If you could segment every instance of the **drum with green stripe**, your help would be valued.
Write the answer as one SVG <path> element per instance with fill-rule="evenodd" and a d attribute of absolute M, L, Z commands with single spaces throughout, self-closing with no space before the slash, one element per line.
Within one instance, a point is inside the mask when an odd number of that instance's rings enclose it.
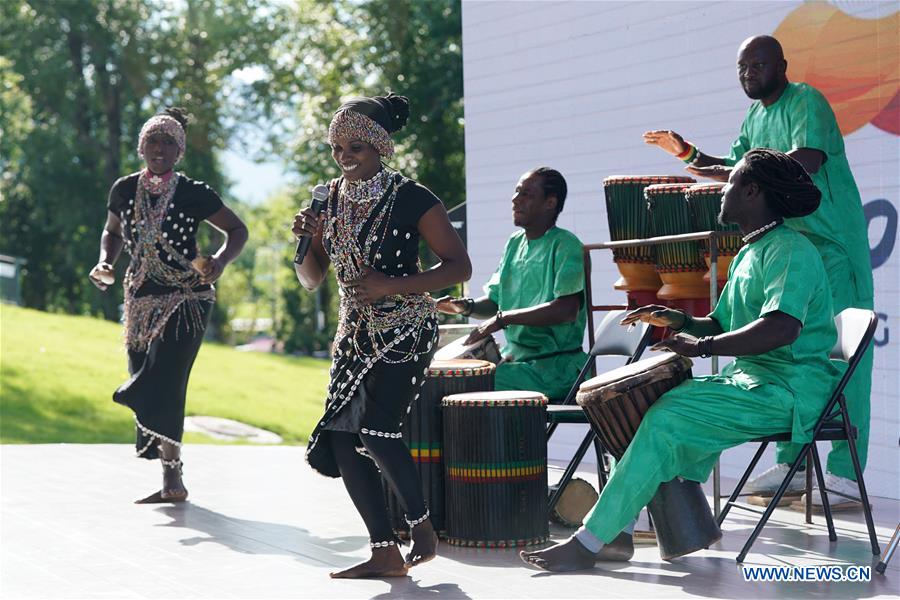
<path fill-rule="evenodd" d="M 668 243 L 656 246 L 656 269 L 663 283 L 656 296 L 665 300 L 709 297 L 709 286 L 703 280 L 703 275 L 707 269 L 702 256 L 699 241 Z M 650 214 L 651 232 L 654 237 L 692 233 L 698 231 L 691 220 L 685 193 L 690 184 L 686 183 L 650 185 L 644 191 Z"/>
<path fill-rule="evenodd" d="M 455 545 L 491 548 L 515 547 L 541 543 L 548 539 L 546 448 L 546 397 L 538 392 L 520 391 L 498 391 L 494 392 L 456 394 L 445 397 L 443 402 L 444 460 L 446 495 L 446 540 Z"/>
<path fill-rule="evenodd" d="M 674 175 L 652 175 L 636 176 L 618 175 L 608 177 L 603 180 L 606 203 L 606 209 L 611 241 L 617 241 L 648 238 L 651 234 L 650 221 L 644 194 L 644 190 L 651 185 L 673 183 L 692 183 L 696 181 L 690 177 Z M 650 246 L 636 246 L 613 250 L 613 256 L 622 277 L 615 284 L 615 289 L 631 291 L 654 291 L 660 287 L 661 283 L 654 270 L 655 258 L 655 249 Z"/>
<path fill-rule="evenodd" d="M 445 495 L 443 457 L 441 403 L 445 396 L 463 392 L 490 391 L 494 389 L 494 377 L 495 365 L 487 361 L 460 359 L 456 360 L 435 360 L 430 364 L 426 380 L 419 395 L 412 403 L 400 430 L 416 465 L 423 489 L 423 495 L 430 512 L 433 526 L 439 532 L 444 529 L 445 516 L 444 499 Z M 386 499 L 394 530 L 402 537 L 407 537 L 408 527 L 402 506 L 385 479 L 384 486 Z"/>
<path fill-rule="evenodd" d="M 715 231 L 729 234 L 719 238 L 717 245 L 717 278 L 723 282 L 727 279 L 727 274 L 730 263 L 742 246 L 741 236 L 739 228 L 733 224 L 723 225 L 718 219 L 721 208 L 724 183 L 705 183 L 689 186 L 685 194 L 694 228 L 699 231 Z M 701 241 L 701 250 L 708 269 L 711 261 L 708 241 Z M 704 277 L 705 281 L 709 281 L 710 274 L 708 270 Z"/>

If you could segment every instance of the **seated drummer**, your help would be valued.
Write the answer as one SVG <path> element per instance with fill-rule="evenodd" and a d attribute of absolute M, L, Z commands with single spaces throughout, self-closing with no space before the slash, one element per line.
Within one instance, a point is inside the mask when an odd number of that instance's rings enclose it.
<path fill-rule="evenodd" d="M 486 319 L 466 340 L 465 344 L 472 344 L 500 330 L 505 330 L 506 345 L 501 349 L 504 360 L 495 371 L 495 389 L 539 391 L 552 400 L 563 400 L 588 357 L 582 349 L 586 323 L 584 296 L 585 287 L 582 243 L 573 233 L 556 226 L 557 217 L 562 212 L 567 194 L 567 184 L 559 171 L 546 167 L 539 167 L 524 173 L 518 182 L 512 200 L 513 224 L 523 229 L 512 234 L 508 240 L 499 266 L 485 287 L 486 295 L 478 299 L 443 297 L 436 302 L 440 312 Z"/>
<path fill-rule="evenodd" d="M 659 485 L 678 477 L 699 482 L 706 481 L 721 451 L 762 436 L 791 430 L 793 442 L 806 442 L 841 373 L 828 357 L 836 339 L 829 288 L 821 256 L 804 235 L 782 224 L 785 218 L 808 216 L 818 208 L 821 194 L 799 162 L 780 152 L 763 148 L 748 151 L 729 176 L 719 220 L 739 225 L 745 244 L 730 266 L 728 281 L 712 314 L 700 319 L 660 306 L 648 306 L 632 312 L 622 322 L 623 326 L 639 320 L 680 332 L 654 346 L 690 357 L 716 355 L 737 356 L 720 374 L 689 379 L 664 395 L 650 408 L 581 529 L 568 541 L 542 551 L 520 553 L 526 563 L 550 571 L 566 571 L 590 568 L 599 560 L 629 560 L 633 554 L 632 534 L 636 516 L 655 494 Z"/>

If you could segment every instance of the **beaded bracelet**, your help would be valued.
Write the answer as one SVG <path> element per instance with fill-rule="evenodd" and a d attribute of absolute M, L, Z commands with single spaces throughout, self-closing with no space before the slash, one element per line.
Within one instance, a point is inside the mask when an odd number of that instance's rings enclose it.
<path fill-rule="evenodd" d="M 712 350 L 712 345 L 714 336 L 704 336 L 699 339 L 698 344 L 698 351 L 701 358 L 710 358 L 713 353 Z"/>
<path fill-rule="evenodd" d="M 498 326 L 502 329 L 506 328 L 507 324 L 504 320 L 503 314 L 501 310 L 498 310 L 495 316 L 495 321 Z"/>

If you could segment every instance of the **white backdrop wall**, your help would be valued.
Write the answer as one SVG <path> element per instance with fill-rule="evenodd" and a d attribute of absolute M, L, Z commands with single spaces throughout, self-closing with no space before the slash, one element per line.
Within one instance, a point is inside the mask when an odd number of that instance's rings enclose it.
<path fill-rule="evenodd" d="M 750 102 L 738 85 L 734 67 L 737 45 L 749 35 L 773 32 L 799 2 L 510 2 L 463 0 L 463 47 L 466 131 L 468 246 L 475 267 L 470 289 L 477 295 L 495 268 L 508 235 L 513 232 L 509 199 L 520 174 L 542 164 L 559 169 L 567 179 L 570 194 L 558 224 L 576 233 L 586 243 L 609 240 L 601 180 L 611 174 L 681 174 L 681 164 L 659 150 L 642 144 L 641 132 L 656 128 L 675 129 L 710 154 L 726 155 Z M 878 249 L 875 261 L 876 309 L 879 313 L 872 401 L 872 428 L 867 479 L 872 494 L 900 498 L 898 447 L 900 400 L 898 370 L 900 256 L 895 248 L 900 165 L 900 138 L 868 124 L 845 137 L 848 155 L 865 205 L 887 214 L 869 222 L 870 246 Z M 611 290 L 618 275 L 609 254 L 595 253 L 592 282 L 597 302 L 623 303 L 625 294 Z M 837 3 L 839 8 L 859 18 L 881 19 L 897 11 L 897 2 Z M 723 474 L 735 476 L 750 458 L 750 445 L 727 452 L 722 458 Z M 551 446 L 551 457 L 567 459 L 582 434 L 570 430 Z M 708 372 L 708 365 L 700 363 L 695 372 Z"/>

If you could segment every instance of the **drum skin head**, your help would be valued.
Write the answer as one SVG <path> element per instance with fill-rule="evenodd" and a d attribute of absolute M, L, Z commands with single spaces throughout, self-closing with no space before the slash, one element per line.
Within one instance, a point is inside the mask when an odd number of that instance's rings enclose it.
<path fill-rule="evenodd" d="M 454 359 L 450 360 L 433 360 L 429 366 L 429 371 L 428 373 L 430 377 L 451 377 L 467 375 L 479 375 L 494 371 L 495 367 L 493 363 L 487 361 L 470 359 Z"/>
<path fill-rule="evenodd" d="M 662 378 L 668 378 L 671 374 L 690 370 L 693 363 L 689 358 L 670 352 L 665 352 L 656 356 L 623 366 L 590 379 L 586 381 L 580 386 L 576 400 L 580 404 L 589 397 L 616 395 L 650 381 Z"/>
<path fill-rule="evenodd" d="M 503 390 L 505 391 L 473 392 L 449 395 L 444 398 L 443 405 L 480 407 L 495 406 L 546 405 L 549 399 L 539 392 L 520 390 Z"/>

